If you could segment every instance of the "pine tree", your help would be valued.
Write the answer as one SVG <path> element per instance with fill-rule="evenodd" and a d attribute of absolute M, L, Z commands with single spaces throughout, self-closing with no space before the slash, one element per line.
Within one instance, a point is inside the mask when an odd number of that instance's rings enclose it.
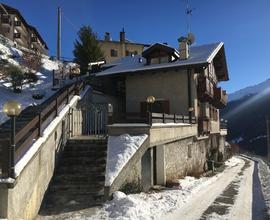
<path fill-rule="evenodd" d="M 93 32 L 90 26 L 85 26 L 81 27 L 78 33 L 78 35 L 79 39 L 75 41 L 73 53 L 75 58 L 74 61 L 79 64 L 80 64 L 81 72 L 83 74 L 87 73 L 89 63 L 92 62 L 98 61 L 104 58 L 103 52 L 102 52 L 100 47 L 99 47 L 96 34 L 94 33 Z"/>

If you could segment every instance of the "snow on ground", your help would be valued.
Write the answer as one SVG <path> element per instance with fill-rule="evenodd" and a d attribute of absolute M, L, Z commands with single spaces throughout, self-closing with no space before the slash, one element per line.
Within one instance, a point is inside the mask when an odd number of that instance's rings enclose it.
<path fill-rule="evenodd" d="M 10 82 L 0 81 L 0 124 L 9 118 L 2 112 L 3 104 L 9 100 L 15 100 L 21 103 L 23 109 L 31 105 L 39 104 L 43 102 L 52 95 L 55 91 L 51 91 L 52 85 L 52 71 L 59 69 L 60 62 L 56 61 L 49 60 L 49 57 L 43 56 L 42 60 L 43 64 L 41 71 L 37 73 L 38 79 L 37 83 L 34 85 L 25 84 L 21 93 L 13 93 Z M 22 56 L 23 52 L 16 48 L 12 46 L 13 44 L 8 41 L 4 44 L 3 41 L 4 41 L 1 37 L 0 46 L 0 59 L 3 59 L 15 65 L 20 65 L 20 57 Z M 44 98 L 40 100 L 32 99 L 32 95 L 38 92 L 44 94 Z"/>
<path fill-rule="evenodd" d="M 258 163 L 258 167 L 260 180 L 261 181 L 262 189 L 264 197 L 266 204 L 268 214 L 270 217 L 270 170 L 268 165 L 261 159 L 257 159 Z"/>
<path fill-rule="evenodd" d="M 105 182 L 105 186 L 110 186 L 118 175 L 125 165 L 136 152 L 146 139 L 149 135 L 143 134 L 144 135 L 131 136 L 127 134 L 122 134 L 124 135 L 116 136 L 110 136 L 108 140 L 108 147 L 107 160 L 106 169 Z"/>
<path fill-rule="evenodd" d="M 125 220 L 129 219 L 144 220 L 161 219 L 166 215 L 180 208 L 186 204 L 188 204 L 189 200 L 202 190 L 207 188 L 210 184 L 214 183 L 225 173 L 220 173 L 212 177 L 204 177 L 197 179 L 193 177 L 188 176 L 183 179 L 179 180 L 181 187 L 177 188 L 168 189 L 158 192 L 143 193 L 126 195 L 121 192 L 115 192 L 113 200 L 108 202 L 104 204 L 103 208 L 98 211 L 97 214 L 91 217 L 85 217 L 80 219 L 104 219 Z M 226 162 L 227 167 L 225 170 L 226 175 L 231 175 L 230 169 L 238 165 L 242 160 L 235 157 Z"/>

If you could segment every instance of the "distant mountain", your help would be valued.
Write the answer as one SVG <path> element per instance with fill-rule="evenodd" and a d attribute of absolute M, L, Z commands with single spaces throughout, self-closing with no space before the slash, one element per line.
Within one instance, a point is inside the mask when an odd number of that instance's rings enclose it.
<path fill-rule="evenodd" d="M 229 94 L 229 101 L 231 101 L 235 100 L 240 99 L 246 96 L 251 96 L 262 92 L 266 89 L 270 87 L 270 79 L 268 79 L 264 81 L 263 82 L 256 85 L 250 86 L 243 89 L 237 91 L 233 93 Z"/>
<path fill-rule="evenodd" d="M 262 155 L 266 155 L 267 151 L 266 126 L 266 116 L 269 115 L 270 117 L 270 80 L 267 80 L 262 83 L 242 89 L 236 92 L 231 95 L 230 100 L 226 108 L 221 111 L 221 117 L 228 120 L 228 140 L 239 144 L 242 149 L 248 150 L 257 154 Z"/>

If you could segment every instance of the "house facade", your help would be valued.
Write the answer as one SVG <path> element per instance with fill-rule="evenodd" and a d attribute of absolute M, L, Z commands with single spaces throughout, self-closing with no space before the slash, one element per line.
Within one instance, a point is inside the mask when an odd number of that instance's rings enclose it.
<path fill-rule="evenodd" d="M 123 174 L 120 180 L 116 180 L 114 185 L 109 189 L 110 193 L 120 188 L 127 183 L 137 181 L 146 191 L 149 186 L 159 184 L 163 185 L 169 184 L 178 178 L 188 175 L 199 175 L 209 169 L 211 161 L 220 162 L 224 161 L 226 157 L 225 142 L 227 130 L 220 125 L 219 109 L 226 107 L 227 97 L 226 91 L 219 87 L 219 82 L 229 80 L 224 47 L 223 42 L 193 47 L 190 46 L 186 38 L 180 38 L 179 43 L 179 50 L 175 49 L 165 44 L 156 43 L 144 50 L 141 56 L 130 56 L 114 62 L 103 71 L 96 74 L 97 78 L 107 83 L 111 82 L 111 94 L 115 94 L 123 105 L 122 112 L 113 112 L 114 116 L 109 126 L 109 135 L 115 136 L 127 133 L 132 135 L 147 134 L 148 138 L 145 148 L 141 155 L 126 168 L 127 179 Z M 152 103 L 147 102 L 149 97 L 155 97 Z"/>
<path fill-rule="evenodd" d="M 18 10 L 7 5 L 1 3 L 0 6 L 0 14 L 1 18 L 0 23 L 0 34 L 14 42 L 19 45 L 23 47 L 37 52 L 43 54 L 47 55 L 48 53 L 48 48 L 45 41 L 44 40 L 39 33 L 36 28 L 28 24 L 24 18 Z"/>
<path fill-rule="evenodd" d="M 106 32 L 104 36 L 104 40 L 98 40 L 99 45 L 104 54 L 104 57 L 107 63 L 111 63 L 111 62 L 127 56 L 142 54 L 144 48 L 148 46 L 147 44 L 134 43 L 126 39 L 126 34 L 124 30 L 120 31 L 120 36 L 119 41 L 116 41 L 112 40 L 109 32 Z"/>

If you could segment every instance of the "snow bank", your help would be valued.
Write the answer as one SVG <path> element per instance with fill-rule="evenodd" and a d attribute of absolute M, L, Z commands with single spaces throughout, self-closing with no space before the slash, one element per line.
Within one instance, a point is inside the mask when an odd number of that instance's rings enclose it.
<path fill-rule="evenodd" d="M 259 159 L 257 159 L 258 163 L 259 177 L 261 182 L 262 188 L 263 193 L 267 209 L 268 215 L 270 215 L 270 171 L 269 167 L 263 160 Z"/>
<path fill-rule="evenodd" d="M 136 152 L 146 139 L 149 135 L 143 134 L 144 135 L 131 136 L 127 134 L 124 134 L 120 136 L 110 136 L 108 140 L 107 165 L 106 163 L 106 165 L 105 186 L 110 186 L 123 168 L 130 159 Z"/>
<path fill-rule="evenodd" d="M 149 220 L 160 219 L 169 213 L 170 213 L 176 209 L 180 208 L 184 205 L 189 202 L 189 200 L 201 190 L 206 188 L 212 183 L 218 180 L 224 173 L 220 173 L 212 177 L 204 177 L 197 179 L 193 177 L 188 176 L 183 179 L 180 179 L 179 182 L 181 187 L 178 189 L 167 189 L 159 192 L 143 193 L 126 195 L 121 192 L 115 192 L 113 195 L 113 200 L 108 202 L 104 204 L 103 208 L 96 213 L 96 215 L 82 219 L 92 220 L 97 219 L 103 219 L 102 217 L 106 216 L 106 219 L 117 220 L 126 220 L 130 219 L 143 220 Z M 225 170 L 229 169 L 242 161 L 241 159 L 237 158 L 233 158 L 228 162 Z"/>

